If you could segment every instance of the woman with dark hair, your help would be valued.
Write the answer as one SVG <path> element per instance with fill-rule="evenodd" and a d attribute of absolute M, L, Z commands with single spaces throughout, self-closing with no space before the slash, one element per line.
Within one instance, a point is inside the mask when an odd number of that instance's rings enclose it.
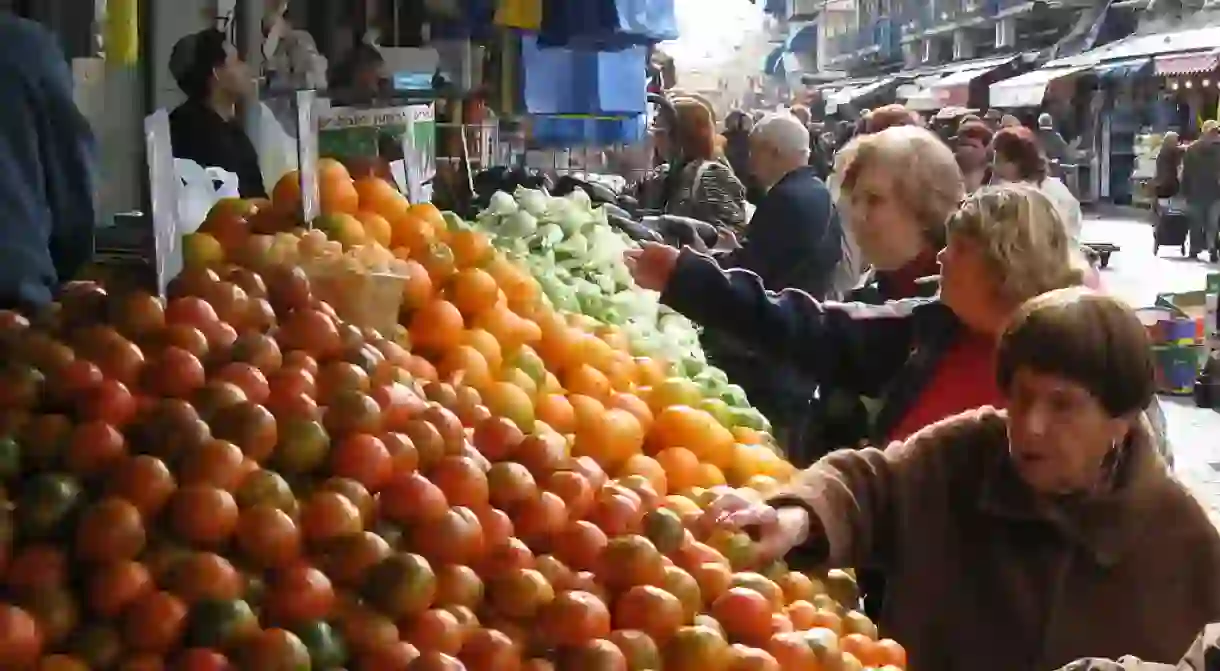
<path fill-rule="evenodd" d="M 729 492 L 711 504 L 701 519 L 702 530 L 750 530 L 756 538 L 759 564 L 782 558 L 796 571 L 849 566 L 879 568 L 889 585 L 879 627 L 907 647 L 910 669 L 985 669 L 996 671 L 1052 669 L 1078 658 L 1134 655 L 1147 660 L 1175 661 L 1201 627 L 1220 618 L 1220 534 L 1199 502 L 1165 467 L 1142 411 L 1155 396 L 1154 361 L 1146 330 L 1133 310 L 1116 299 L 1075 287 L 1038 295 L 1016 309 L 998 330 L 988 373 L 1007 411 L 986 407 L 960 413 L 890 445 L 832 452 L 762 502 Z"/>
<path fill-rule="evenodd" d="M 1024 182 L 1035 186 L 1056 206 L 1073 241 L 1079 243 L 1082 223 L 1082 214 L 1079 202 L 1064 183 L 1057 178 L 1049 175 L 1048 161 L 1040 146 L 1038 139 L 1029 129 L 1020 126 L 1004 128 L 995 134 L 990 147 L 993 154 L 992 171 L 994 180 L 1008 182 Z"/>
<path fill-rule="evenodd" d="M 746 189 L 726 162 L 719 157 L 716 145 L 717 135 L 711 111 L 706 105 L 696 99 L 679 99 L 675 104 L 676 120 L 673 128 L 668 129 L 668 141 L 673 143 L 679 154 L 678 164 L 669 167 L 662 210 L 667 214 L 688 217 L 706 222 L 740 237 L 744 234 L 746 222 Z"/>

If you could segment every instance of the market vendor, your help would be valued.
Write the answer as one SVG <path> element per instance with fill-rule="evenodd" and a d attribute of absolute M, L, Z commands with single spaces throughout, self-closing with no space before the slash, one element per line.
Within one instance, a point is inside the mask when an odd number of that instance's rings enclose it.
<path fill-rule="evenodd" d="M 0 254 L 0 308 L 30 312 L 50 303 L 59 285 L 73 279 L 92 256 L 96 212 L 94 198 L 95 142 L 88 123 L 74 103 L 72 75 L 53 35 L 37 23 L 0 11 L 0 97 L 5 101 L 0 114 L 0 162 L 4 172 L 0 181 L 0 207 L 3 211 Z"/>
<path fill-rule="evenodd" d="M 883 570 L 889 587 L 880 629 L 906 646 L 911 669 L 987 669 L 991 671 L 1042 671 L 1080 658 L 1131 655 L 1162 663 L 1176 660 L 1202 626 L 1220 617 L 1220 535 L 1199 502 L 1165 469 L 1142 411 L 1154 394 L 1154 362 L 1145 328 L 1132 310 L 1116 299 L 1070 287 L 1034 298 L 1017 311 L 999 339 L 993 377 L 1009 410 L 977 409 L 937 423 L 888 448 L 835 452 L 795 477 L 791 483 L 763 504 L 732 493 L 715 500 L 701 519 L 703 528 L 750 529 L 759 539 L 760 561 L 782 557 L 794 568 L 866 566 Z M 963 229 L 951 222 L 951 240 Z"/>
<path fill-rule="evenodd" d="M 238 178 L 240 195 L 244 198 L 261 198 L 267 195 L 256 150 L 238 117 L 238 106 L 250 97 L 253 90 L 253 81 L 245 64 L 223 32 L 212 28 L 182 38 L 175 45 L 171 53 L 169 69 L 188 99 L 170 114 L 171 140 L 174 157 L 191 160 L 204 167 L 218 167 L 235 174 Z"/>

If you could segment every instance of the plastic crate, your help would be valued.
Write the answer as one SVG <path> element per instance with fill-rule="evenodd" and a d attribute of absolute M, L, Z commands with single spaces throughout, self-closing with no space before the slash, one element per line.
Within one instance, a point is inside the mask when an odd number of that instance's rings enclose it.
<path fill-rule="evenodd" d="M 314 296 L 328 303 L 342 319 L 358 327 L 375 329 L 386 336 L 392 334 L 399 321 L 399 315 L 407 282 L 406 277 L 389 273 L 373 273 L 357 271 L 332 262 L 320 264 L 306 264 L 302 266 L 309 278 Z"/>

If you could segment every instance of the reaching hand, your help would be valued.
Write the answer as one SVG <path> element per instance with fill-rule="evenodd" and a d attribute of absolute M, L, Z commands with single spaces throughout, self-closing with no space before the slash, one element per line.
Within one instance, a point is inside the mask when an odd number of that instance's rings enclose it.
<path fill-rule="evenodd" d="M 719 528 L 750 532 L 757 542 L 757 548 L 760 560 L 765 563 L 783 558 L 789 552 L 806 541 L 809 535 L 810 525 L 809 513 L 805 509 L 797 507 L 776 507 L 751 500 L 737 493 L 727 493 L 713 502 L 703 514 L 700 523 L 708 531 Z"/>
<path fill-rule="evenodd" d="M 657 291 L 664 291 L 675 266 L 679 255 L 679 250 L 663 244 L 648 242 L 642 242 L 640 248 L 627 251 L 625 255 L 625 261 L 636 284 L 642 288 Z"/>

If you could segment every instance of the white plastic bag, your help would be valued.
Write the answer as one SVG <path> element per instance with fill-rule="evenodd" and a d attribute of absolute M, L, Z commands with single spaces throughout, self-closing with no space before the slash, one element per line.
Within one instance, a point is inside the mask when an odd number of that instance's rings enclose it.
<path fill-rule="evenodd" d="M 174 158 L 175 172 L 181 188 L 178 200 L 180 233 L 184 235 L 195 232 L 206 218 L 212 207 L 223 198 L 239 198 L 239 181 L 236 174 L 217 167 L 204 168 L 194 161 L 188 159 Z"/>

